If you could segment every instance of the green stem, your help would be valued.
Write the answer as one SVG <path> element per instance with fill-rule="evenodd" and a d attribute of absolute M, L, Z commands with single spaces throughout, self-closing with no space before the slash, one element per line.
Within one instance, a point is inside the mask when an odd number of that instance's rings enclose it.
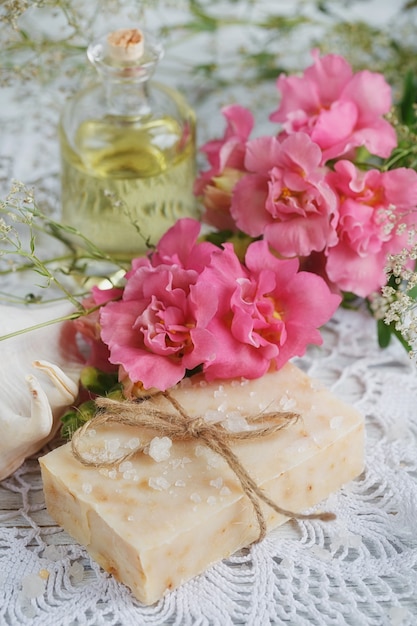
<path fill-rule="evenodd" d="M 2 336 L 0 336 L 0 342 L 18 336 L 25 334 L 25 333 L 40 329 L 57 323 L 61 323 L 67 321 L 72 321 L 88 313 L 85 311 L 76 311 L 71 314 L 43 322 L 39 323 L 35 325 L 18 330 L 12 332 Z"/>

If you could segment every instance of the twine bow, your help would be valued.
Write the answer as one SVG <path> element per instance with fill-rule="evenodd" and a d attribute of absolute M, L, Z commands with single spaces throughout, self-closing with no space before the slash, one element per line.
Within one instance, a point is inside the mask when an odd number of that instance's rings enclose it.
<path fill-rule="evenodd" d="M 124 455 L 111 460 L 100 460 L 92 458 L 81 451 L 80 443 L 88 430 L 111 422 L 153 431 L 159 435 L 166 436 L 173 440 L 184 440 L 197 439 L 205 444 L 208 448 L 221 456 L 225 460 L 240 482 L 243 491 L 251 502 L 259 525 L 259 535 L 256 542 L 262 541 L 266 534 L 267 528 L 260 502 L 265 503 L 277 513 L 291 518 L 328 521 L 336 518 L 333 513 L 323 512 L 308 514 L 296 513 L 282 508 L 269 498 L 251 477 L 230 447 L 230 443 L 246 440 L 254 440 L 269 436 L 297 421 L 298 417 L 295 413 L 279 412 L 264 412 L 257 416 L 246 417 L 247 424 L 258 425 L 260 416 L 265 423 L 255 429 L 232 432 L 225 429 L 221 424 L 206 421 L 203 417 L 190 418 L 179 403 L 167 391 L 155 395 L 161 395 L 172 405 L 173 411 L 164 410 L 155 405 L 152 401 L 155 396 L 145 398 L 140 401 L 119 401 L 101 397 L 95 400 L 101 411 L 95 417 L 74 433 L 71 443 L 73 456 L 84 465 L 98 467 L 113 465 L 144 451 L 149 442 L 138 446 Z"/>

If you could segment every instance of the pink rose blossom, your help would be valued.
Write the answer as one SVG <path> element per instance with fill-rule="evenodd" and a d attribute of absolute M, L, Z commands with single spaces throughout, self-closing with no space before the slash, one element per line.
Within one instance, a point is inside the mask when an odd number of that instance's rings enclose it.
<path fill-rule="evenodd" d="M 270 367 L 281 368 L 292 356 L 304 354 L 307 344 L 321 344 L 322 340 L 317 328 L 329 320 L 340 302 L 340 296 L 331 293 L 323 279 L 308 272 L 297 272 L 299 263 L 296 259 L 280 260 L 270 253 L 266 241 L 258 241 L 249 245 L 245 259 L 246 268 L 238 261 L 231 244 L 225 244 L 223 252 L 213 255 L 210 265 L 202 275 L 209 283 L 215 284 L 220 304 L 216 314 L 206 326 L 218 340 L 220 349 L 213 360 L 205 364 L 204 373 L 208 380 L 241 376 L 251 379 L 262 376 Z"/>
<path fill-rule="evenodd" d="M 76 330 L 83 338 L 86 343 L 89 347 L 89 351 L 86 360 L 86 364 L 95 367 L 104 372 L 112 372 L 118 370 L 109 360 L 110 354 L 108 347 L 103 341 L 100 334 L 100 323 L 99 319 L 100 311 L 98 307 L 96 310 L 75 320 L 74 323 Z M 97 287 L 93 287 L 90 295 L 81 302 L 86 310 L 90 310 L 103 305 L 113 300 L 119 299 L 123 293 L 122 289 L 115 288 L 102 290 Z"/>
<path fill-rule="evenodd" d="M 206 327 L 218 307 L 215 286 L 199 280 L 203 258 L 209 262 L 208 250 L 218 250 L 210 243 L 197 244 L 196 240 L 200 227 L 197 221 L 186 219 L 177 222 L 164 236 L 155 253 L 147 257 L 137 259 L 133 262 L 121 300 L 113 302 L 102 308 L 100 313 L 101 337 L 110 349 L 110 363 L 121 365 L 133 383 L 141 382 L 146 390 L 152 387 L 164 390 L 174 385 L 183 378 L 187 370 L 192 370 L 214 356 L 217 348 L 216 340 Z M 176 244 L 185 246 L 176 248 Z"/>
<path fill-rule="evenodd" d="M 335 195 L 325 180 L 327 170 L 320 166 L 322 159 L 322 153 L 318 145 L 313 142 L 307 134 L 299 132 L 289 136 L 281 142 L 276 137 L 262 137 L 248 142 L 245 165 L 249 173 L 238 182 L 233 193 L 231 213 L 240 229 L 253 237 L 263 236 L 273 249 L 285 257 L 306 256 L 313 251 L 320 251 L 336 242 L 334 223 L 337 204 Z"/>
<path fill-rule="evenodd" d="M 246 142 L 253 128 L 253 117 L 250 111 L 238 105 L 232 105 L 221 109 L 227 123 L 225 133 L 222 139 L 208 142 L 202 146 L 201 151 L 205 152 L 210 165 L 210 169 L 200 174 L 195 183 L 194 191 L 196 195 L 201 196 L 205 209 L 203 220 L 219 229 L 236 230 L 234 222 L 230 215 L 231 194 L 236 183 L 244 173 L 244 162 Z"/>
<path fill-rule="evenodd" d="M 391 107 L 391 91 L 382 74 L 370 72 L 366 70 L 354 73 L 350 65 L 343 57 L 331 54 L 320 57 L 316 49 L 312 54 L 315 62 L 300 76 L 280 76 L 277 81 L 277 87 L 282 96 L 279 108 L 270 116 L 271 121 L 281 122 L 285 133 L 289 134 L 300 131 L 306 132 L 322 149 L 324 162 L 347 153 L 356 147 L 365 146 L 371 154 L 387 158 L 397 143 L 395 130 L 382 116 L 388 113 Z"/>
<path fill-rule="evenodd" d="M 359 171 L 350 161 L 343 160 L 336 163 L 334 172 L 328 174 L 328 180 L 340 197 L 339 219 L 337 227 L 338 244 L 329 248 L 326 269 L 329 278 L 341 289 L 365 297 L 376 291 L 387 282 L 384 270 L 387 254 L 397 254 L 407 243 L 407 233 L 399 234 L 398 229 L 401 223 L 406 225 L 415 222 L 417 199 L 417 174 L 414 170 L 403 168 L 380 173 L 377 169 L 366 172 Z"/>

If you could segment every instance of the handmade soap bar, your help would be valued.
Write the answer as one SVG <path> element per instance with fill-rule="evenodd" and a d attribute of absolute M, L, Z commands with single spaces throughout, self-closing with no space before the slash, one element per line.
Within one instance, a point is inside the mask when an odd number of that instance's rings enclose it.
<path fill-rule="evenodd" d="M 259 528 L 253 507 L 237 478 L 224 459 L 209 449 L 200 440 L 173 441 L 134 427 L 112 424 L 90 432 L 86 437 L 91 453 L 101 458 L 135 447 L 138 441 L 152 440 L 148 450 L 110 467 L 86 467 L 73 457 L 69 443 L 40 458 L 47 507 L 50 514 L 64 529 L 83 545 L 102 567 L 131 588 L 134 595 L 147 605 L 155 602 L 167 591 L 205 570 L 208 566 L 256 540 Z M 178 385 L 171 393 L 190 417 L 204 416 L 205 420 L 220 421 L 229 430 L 244 430 L 248 428 L 244 415 L 261 415 L 266 411 L 295 411 L 301 418 L 282 430 L 265 438 L 231 443 L 232 449 L 250 475 L 275 502 L 287 510 L 300 512 L 316 504 L 362 471 L 364 450 L 363 441 L 364 425 L 362 416 L 290 363 L 282 369 L 254 381 L 240 380 L 206 383 L 197 378 Z M 287 520 L 263 503 L 262 507 L 268 530 Z"/>

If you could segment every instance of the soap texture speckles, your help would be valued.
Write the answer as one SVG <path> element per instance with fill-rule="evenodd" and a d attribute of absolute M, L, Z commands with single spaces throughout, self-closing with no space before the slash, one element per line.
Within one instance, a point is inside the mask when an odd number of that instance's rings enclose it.
<path fill-rule="evenodd" d="M 117 463 L 106 471 L 82 465 L 73 457 L 69 443 L 40 458 L 48 513 L 71 535 L 82 544 L 102 567 L 128 586 L 140 601 L 151 604 L 185 581 L 258 538 L 259 530 L 255 513 L 236 476 L 224 460 L 197 439 L 175 441 L 158 439 L 143 453 L 138 453 L 125 462 Z M 262 410 L 273 411 L 292 410 L 300 416 L 296 422 L 269 437 L 232 443 L 231 448 L 252 478 L 280 507 L 296 512 L 306 511 L 362 472 L 364 457 L 364 424 L 362 416 L 352 407 L 343 403 L 328 390 L 317 384 L 292 364 L 288 364 L 280 370 L 253 381 L 237 380 L 202 384 L 198 377 L 170 391 L 191 418 L 207 415 L 210 422 L 216 412 L 223 427 L 234 431 L 238 423 L 245 430 L 245 416 L 258 416 L 262 423 Z M 109 424 L 91 433 L 84 443 L 99 453 L 130 449 L 134 437 L 142 443 L 154 440 L 155 434 L 117 424 Z M 269 530 L 285 522 L 286 518 L 262 504 L 262 508 Z"/>

